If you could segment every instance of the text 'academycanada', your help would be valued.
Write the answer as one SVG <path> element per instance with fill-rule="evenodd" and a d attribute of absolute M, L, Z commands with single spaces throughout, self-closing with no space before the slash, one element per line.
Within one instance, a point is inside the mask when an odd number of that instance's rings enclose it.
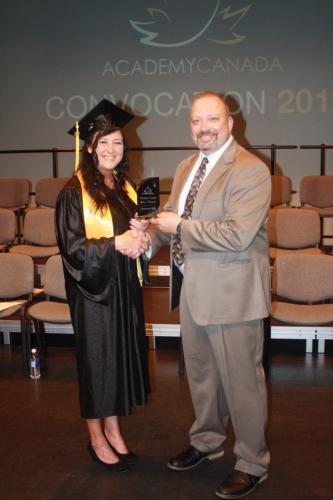
<path fill-rule="evenodd" d="M 137 75 L 146 76 L 159 75 L 188 74 L 199 73 L 204 74 L 222 72 L 226 73 L 235 72 L 243 73 L 244 72 L 259 73 L 276 71 L 283 72 L 283 68 L 277 56 L 271 59 L 263 56 L 257 56 L 252 58 L 248 57 L 222 58 L 195 57 L 191 58 L 186 57 L 178 60 L 174 60 L 165 58 L 136 60 L 132 61 L 125 59 L 121 59 L 114 62 L 108 61 L 106 62 L 102 71 L 102 76 L 127 77 Z"/>

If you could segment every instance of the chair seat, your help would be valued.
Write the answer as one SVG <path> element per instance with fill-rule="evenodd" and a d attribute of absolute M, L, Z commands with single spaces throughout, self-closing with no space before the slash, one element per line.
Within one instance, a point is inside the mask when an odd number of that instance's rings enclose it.
<path fill-rule="evenodd" d="M 287 323 L 307 325 L 317 325 L 329 323 L 333 321 L 333 304 L 316 304 L 312 305 L 306 304 L 298 304 L 275 301 L 272 304 L 272 309 L 271 316 L 276 319 Z"/>
<path fill-rule="evenodd" d="M 322 251 L 318 248 L 315 247 L 298 249 L 289 249 L 270 247 L 269 249 L 269 253 L 270 259 L 276 259 L 277 257 L 278 256 L 292 254 L 298 253 L 299 254 L 322 254 Z"/>
<path fill-rule="evenodd" d="M 276 205 L 275 205 L 270 208 L 274 210 L 277 209 L 281 209 L 282 207 L 282 209 L 286 208 L 288 209 L 292 208 L 291 205 L 282 204 Z"/>
<path fill-rule="evenodd" d="M 26 207 L 25 203 L 24 205 L 14 206 L 15 207 L 9 206 L 8 208 L 14 211 L 15 212 L 22 210 L 26 208 Z"/>
<path fill-rule="evenodd" d="M 42 247 L 44 246 L 30 245 L 26 245 L 15 245 L 9 249 L 10 253 L 23 254 L 31 256 L 33 258 L 38 258 L 49 257 L 59 253 L 59 249 L 58 246 L 48 246 Z"/>
<path fill-rule="evenodd" d="M 8 317 L 15 313 L 15 312 L 20 311 L 21 308 L 23 303 L 27 301 L 21 301 L 22 303 L 14 305 L 2 311 L 0 311 L 0 318 L 3 318 Z"/>
<path fill-rule="evenodd" d="M 328 208 L 323 207 L 319 207 L 313 206 L 305 205 L 301 208 L 304 208 L 309 209 L 317 211 L 320 216 L 323 217 L 333 217 L 333 208 L 331 207 L 326 207 Z"/>
<path fill-rule="evenodd" d="M 71 323 L 71 319 L 69 307 L 67 303 L 56 302 L 52 301 L 44 301 L 35 304 L 31 306 L 28 310 L 31 317 L 36 320 L 41 321 L 53 323 Z"/>

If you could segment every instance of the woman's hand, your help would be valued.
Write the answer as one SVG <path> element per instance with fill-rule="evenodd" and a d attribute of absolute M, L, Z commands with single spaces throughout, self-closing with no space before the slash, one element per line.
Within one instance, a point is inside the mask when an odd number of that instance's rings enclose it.
<path fill-rule="evenodd" d="M 136 229 L 144 232 L 148 229 L 149 225 L 149 220 L 147 219 L 142 219 L 132 218 L 130 221 L 130 226 L 132 229 Z"/>
<path fill-rule="evenodd" d="M 130 229 L 125 232 L 115 237 L 115 246 L 116 250 L 129 257 L 134 259 L 138 257 L 143 253 L 146 252 L 149 246 L 149 239 L 148 235 L 141 231 L 136 229 Z"/>

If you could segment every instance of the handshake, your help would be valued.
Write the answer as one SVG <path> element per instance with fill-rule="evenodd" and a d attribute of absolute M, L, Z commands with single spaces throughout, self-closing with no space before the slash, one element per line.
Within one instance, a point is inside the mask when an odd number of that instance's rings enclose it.
<path fill-rule="evenodd" d="M 135 218 L 130 220 L 130 229 L 115 238 L 116 242 L 116 250 L 123 254 L 135 259 L 148 250 L 151 244 L 151 236 L 147 231 L 149 224 L 151 224 L 162 233 L 172 235 L 176 235 L 178 224 L 182 221 L 182 217 L 174 212 L 161 212 L 155 217 L 148 220 L 146 219 L 137 219 Z"/>
<path fill-rule="evenodd" d="M 149 221 L 144 219 L 131 219 L 130 224 L 130 229 L 126 231 L 120 235 L 115 237 L 115 244 L 116 250 L 125 255 L 133 259 L 135 259 L 147 251 L 150 245 L 151 241 L 150 235 L 146 231 L 149 225 Z"/>

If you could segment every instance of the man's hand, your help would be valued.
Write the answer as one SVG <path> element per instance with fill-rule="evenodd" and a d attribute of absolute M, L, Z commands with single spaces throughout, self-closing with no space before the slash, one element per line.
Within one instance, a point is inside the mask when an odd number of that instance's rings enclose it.
<path fill-rule="evenodd" d="M 173 212 L 161 212 L 154 218 L 150 219 L 150 222 L 157 227 L 157 228 L 164 233 L 172 234 L 176 234 L 176 230 L 178 225 L 182 219 L 179 215 Z"/>

